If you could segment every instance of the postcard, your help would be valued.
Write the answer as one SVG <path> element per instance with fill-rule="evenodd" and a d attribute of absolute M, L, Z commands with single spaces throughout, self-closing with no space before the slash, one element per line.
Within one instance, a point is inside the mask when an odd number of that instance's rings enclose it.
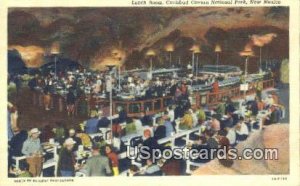
<path fill-rule="evenodd" d="M 1 69 L 1 132 L 1 171 L 0 185 L 80 185 L 85 184 L 118 185 L 194 185 L 198 184 L 253 185 L 299 185 L 299 2 L 282 0 L 155 0 L 79 1 L 10 0 L 1 5 L 1 58 L 4 65 Z"/>

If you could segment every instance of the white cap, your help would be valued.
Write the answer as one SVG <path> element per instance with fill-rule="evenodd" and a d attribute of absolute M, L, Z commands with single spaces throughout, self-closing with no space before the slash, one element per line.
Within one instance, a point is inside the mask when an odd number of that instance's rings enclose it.
<path fill-rule="evenodd" d="M 65 140 L 65 144 L 68 145 L 72 145 L 77 143 L 71 138 L 69 138 Z"/>
<path fill-rule="evenodd" d="M 31 135 L 36 133 L 40 134 L 41 132 L 37 129 L 39 128 L 34 128 L 30 130 L 30 133 Z"/>
<path fill-rule="evenodd" d="M 102 116 L 103 115 L 103 111 L 101 110 L 98 111 L 98 116 Z"/>
<path fill-rule="evenodd" d="M 69 133 L 73 133 L 74 135 L 75 131 L 74 129 L 70 129 L 69 132 Z"/>

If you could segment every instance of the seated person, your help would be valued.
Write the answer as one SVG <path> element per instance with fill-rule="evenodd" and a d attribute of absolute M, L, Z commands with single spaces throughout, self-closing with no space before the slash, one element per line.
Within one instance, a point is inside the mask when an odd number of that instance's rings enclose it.
<path fill-rule="evenodd" d="M 17 157 L 19 156 L 23 156 L 22 151 L 23 143 L 27 140 L 28 136 L 28 135 L 27 131 L 23 130 L 20 130 L 19 127 L 14 127 L 13 130 L 14 135 L 9 142 L 8 160 L 8 167 L 9 165 L 9 168 L 12 163 L 12 158 L 13 156 Z"/>
<path fill-rule="evenodd" d="M 141 176 L 139 168 L 135 165 L 130 165 L 129 171 L 128 174 L 129 177 L 136 176 Z"/>
<path fill-rule="evenodd" d="M 213 115 L 212 118 L 210 125 L 211 129 L 215 132 L 217 132 L 221 129 L 220 125 L 220 121 L 216 118 L 216 115 Z"/>
<path fill-rule="evenodd" d="M 99 119 L 98 117 L 99 120 L 97 125 L 98 129 L 101 128 L 107 128 L 109 126 L 110 122 L 110 121 L 107 117 L 103 116 L 103 112 L 101 111 L 99 111 Z"/>
<path fill-rule="evenodd" d="M 222 102 L 220 102 L 217 106 L 216 110 L 215 111 L 219 116 L 223 116 L 225 113 L 226 107 L 224 103 Z"/>
<path fill-rule="evenodd" d="M 63 144 L 63 143 L 65 139 L 65 128 L 61 122 L 57 122 L 54 124 L 56 124 L 55 128 L 52 129 L 52 130 L 54 133 L 54 137 L 55 141 L 59 142 L 59 144 Z"/>
<path fill-rule="evenodd" d="M 171 136 L 171 135 L 175 130 L 173 125 L 171 121 L 170 122 L 170 118 L 169 115 L 164 115 L 163 117 L 164 121 L 164 124 L 162 125 L 164 125 L 166 129 L 165 133 L 166 131 L 165 136 L 167 137 Z"/>
<path fill-rule="evenodd" d="M 118 123 L 122 123 L 126 122 L 127 118 L 127 114 L 125 110 L 123 109 L 121 108 L 123 107 L 118 107 L 117 110 L 119 115 L 118 122 Z"/>
<path fill-rule="evenodd" d="M 147 128 L 144 132 L 144 140 L 142 144 L 142 146 L 147 147 L 149 148 L 147 149 L 146 150 L 151 153 L 153 149 L 161 149 L 161 147 L 158 143 L 156 139 L 153 137 L 151 137 L 151 131 L 148 129 Z M 143 163 L 145 163 L 144 161 Z"/>
<path fill-rule="evenodd" d="M 218 143 L 217 139 L 216 138 L 216 133 L 214 131 L 210 130 L 206 130 L 205 133 L 206 142 L 208 149 L 217 149 L 219 144 Z"/>
<path fill-rule="evenodd" d="M 269 109 L 269 111 L 272 113 L 266 118 L 265 123 L 265 125 L 268 125 L 278 123 L 281 117 L 281 113 L 278 107 L 278 105 L 272 105 Z"/>
<path fill-rule="evenodd" d="M 146 161 L 147 165 L 145 172 L 145 175 L 148 176 L 157 176 L 162 175 L 162 172 L 159 166 L 155 163 L 153 163 L 151 159 L 149 159 Z"/>
<path fill-rule="evenodd" d="M 95 146 L 96 146 L 100 149 L 103 149 L 101 148 L 105 147 L 106 143 L 107 144 L 105 140 L 104 140 L 102 136 L 96 136 L 95 138 L 94 136 L 93 142 Z"/>
<path fill-rule="evenodd" d="M 166 137 L 166 127 L 164 125 L 165 119 L 164 121 L 163 117 L 160 117 L 158 121 L 158 126 L 154 132 L 154 138 L 157 140 L 161 139 L 165 137 Z"/>
<path fill-rule="evenodd" d="M 249 103 L 249 108 L 251 111 L 252 115 L 256 116 L 257 115 L 259 110 L 258 105 L 258 103 L 254 100 Z"/>
<path fill-rule="evenodd" d="M 184 175 L 186 170 L 186 164 L 184 160 L 180 159 L 173 158 L 171 159 L 165 160 L 162 165 L 163 166 L 160 166 L 163 173 L 165 175 L 175 176 Z"/>
<path fill-rule="evenodd" d="M 224 127 L 226 128 L 224 129 L 227 133 L 226 136 L 229 141 L 229 143 L 231 146 L 235 146 L 236 144 L 236 133 L 235 128 Z"/>
<path fill-rule="evenodd" d="M 82 143 L 81 138 L 77 137 L 76 134 L 75 130 L 72 128 L 70 129 L 69 130 L 69 134 L 66 139 L 71 138 L 76 142 L 74 145 L 75 146 L 71 149 L 74 151 L 77 151 L 78 150 L 78 146 L 81 145 L 82 145 Z"/>
<path fill-rule="evenodd" d="M 190 112 L 191 111 L 186 111 L 183 117 L 180 122 L 179 127 L 181 130 L 187 130 L 192 128 L 193 126 L 193 118 Z"/>
<path fill-rule="evenodd" d="M 169 117 L 171 122 L 174 122 L 175 118 L 175 112 L 174 111 L 176 107 L 175 105 L 171 105 L 173 106 L 169 106 L 167 112 L 167 113 Z"/>
<path fill-rule="evenodd" d="M 206 120 L 206 116 L 205 111 L 201 108 L 203 107 L 199 106 L 198 107 L 196 111 L 199 125 L 200 124 L 201 124 Z"/>
<path fill-rule="evenodd" d="M 230 97 L 227 97 L 225 109 L 225 114 L 228 113 L 234 113 L 236 109 L 235 108 L 232 101 L 231 101 Z"/>
<path fill-rule="evenodd" d="M 184 115 L 184 110 L 182 105 L 177 105 L 177 106 L 174 110 L 174 118 L 175 120 L 179 118 L 182 118 Z"/>
<path fill-rule="evenodd" d="M 141 121 L 138 117 L 133 117 L 133 121 L 135 125 L 137 133 L 138 134 L 143 135 L 144 128 Z"/>
<path fill-rule="evenodd" d="M 190 111 L 193 119 L 193 127 L 196 127 L 198 124 L 198 117 L 196 112 L 192 109 L 188 110 Z"/>
<path fill-rule="evenodd" d="M 42 128 L 44 129 L 42 129 L 40 138 L 42 143 L 47 142 L 48 142 L 50 138 L 54 138 L 55 135 L 51 126 L 49 125 L 44 125 L 46 126 Z"/>
<path fill-rule="evenodd" d="M 109 132 L 107 137 L 107 141 L 106 139 L 105 143 L 112 146 L 116 152 L 122 152 L 127 150 L 125 145 L 123 141 L 120 138 L 119 134 L 117 133 L 113 133 Z"/>
<path fill-rule="evenodd" d="M 226 148 L 226 151 L 227 153 L 230 147 L 230 142 L 228 138 L 225 136 L 227 136 L 227 132 L 226 130 L 222 130 L 220 131 L 219 131 L 217 136 L 216 137 L 218 141 L 219 147 L 219 148 L 224 149 L 222 148 Z"/>
<path fill-rule="evenodd" d="M 152 126 L 153 124 L 153 120 L 151 116 L 146 114 L 147 113 L 142 113 L 141 116 L 141 121 L 143 126 Z"/>
<path fill-rule="evenodd" d="M 207 138 L 204 136 L 200 136 L 199 140 L 193 144 L 192 144 L 191 148 L 196 150 L 202 154 L 199 154 L 199 158 L 195 159 L 191 159 L 192 162 L 203 163 L 209 162 L 211 159 L 210 154 L 208 153 L 204 153 L 207 151 L 209 152 L 209 148 L 207 144 Z M 202 150 L 203 149 L 205 150 Z"/>
<path fill-rule="evenodd" d="M 262 100 L 262 99 L 256 96 L 255 99 L 255 101 L 257 105 L 258 111 L 260 111 L 264 109 L 265 108 L 265 104 Z"/>
<path fill-rule="evenodd" d="M 223 122 L 223 124 L 221 128 L 222 129 L 227 128 L 225 127 L 232 128 L 234 124 L 233 116 L 232 118 L 232 113 L 228 112 L 226 115 L 226 118 Z"/>
<path fill-rule="evenodd" d="M 130 118 L 128 118 L 126 124 L 127 122 L 125 129 L 126 135 L 135 134 L 136 134 L 137 131 L 136 126 L 132 119 Z"/>
<path fill-rule="evenodd" d="M 242 141 L 246 140 L 249 134 L 249 131 L 247 126 L 244 121 L 244 119 L 245 118 L 241 117 L 239 122 L 236 127 L 236 140 L 238 141 Z"/>
<path fill-rule="evenodd" d="M 14 130 L 13 131 L 14 135 L 9 143 L 9 151 L 12 156 L 22 156 L 22 147 L 24 142 L 25 142 L 28 137 L 28 135 L 27 131 L 24 130 L 20 130 L 19 126 L 12 129 Z"/>
<path fill-rule="evenodd" d="M 96 112 L 92 112 L 91 114 L 91 118 L 87 120 L 85 124 L 84 131 L 88 134 L 93 134 L 98 132 L 99 131 L 98 126 L 98 124 L 99 120 L 97 115 Z"/>
<path fill-rule="evenodd" d="M 274 103 L 274 100 L 272 94 L 268 94 L 267 98 L 264 100 L 265 106 L 267 109 L 271 107 Z"/>
<path fill-rule="evenodd" d="M 86 148 L 92 147 L 92 141 L 89 135 L 83 132 L 83 131 L 79 129 L 75 132 L 77 132 L 76 135 L 76 137 L 80 138 L 83 146 Z"/>

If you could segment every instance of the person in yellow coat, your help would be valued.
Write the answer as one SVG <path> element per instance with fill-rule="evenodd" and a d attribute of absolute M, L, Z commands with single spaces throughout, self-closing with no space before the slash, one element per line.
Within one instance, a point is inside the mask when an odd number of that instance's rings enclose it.
<path fill-rule="evenodd" d="M 76 137 L 80 138 L 83 146 L 87 148 L 90 147 L 92 147 L 92 141 L 89 135 L 83 132 L 83 131 L 79 129 L 75 132 L 77 132 Z"/>
<path fill-rule="evenodd" d="M 183 117 L 180 122 L 179 127 L 182 131 L 183 130 L 191 129 L 193 125 L 193 119 L 192 115 L 190 111 L 186 111 Z"/>

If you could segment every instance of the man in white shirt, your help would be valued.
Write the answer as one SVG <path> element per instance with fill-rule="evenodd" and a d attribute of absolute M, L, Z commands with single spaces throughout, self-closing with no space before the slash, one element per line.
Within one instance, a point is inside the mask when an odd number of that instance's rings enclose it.
<path fill-rule="evenodd" d="M 140 119 L 138 118 L 133 118 L 133 121 L 136 127 L 137 134 L 143 135 L 144 129 L 144 128 Z"/>
<path fill-rule="evenodd" d="M 240 118 L 240 120 L 236 127 L 237 140 L 239 141 L 243 141 L 246 140 L 249 134 L 249 131 L 247 125 L 245 123 L 243 118 Z"/>
<path fill-rule="evenodd" d="M 175 119 L 175 115 L 174 111 L 175 105 L 171 105 L 173 106 L 169 106 L 167 110 L 168 112 L 168 117 L 169 117 L 171 122 L 174 122 Z"/>
<path fill-rule="evenodd" d="M 227 135 L 226 136 L 228 139 L 230 143 L 230 145 L 234 146 L 236 142 L 236 133 L 235 128 L 231 128 L 227 127 L 224 129 L 227 131 Z"/>

